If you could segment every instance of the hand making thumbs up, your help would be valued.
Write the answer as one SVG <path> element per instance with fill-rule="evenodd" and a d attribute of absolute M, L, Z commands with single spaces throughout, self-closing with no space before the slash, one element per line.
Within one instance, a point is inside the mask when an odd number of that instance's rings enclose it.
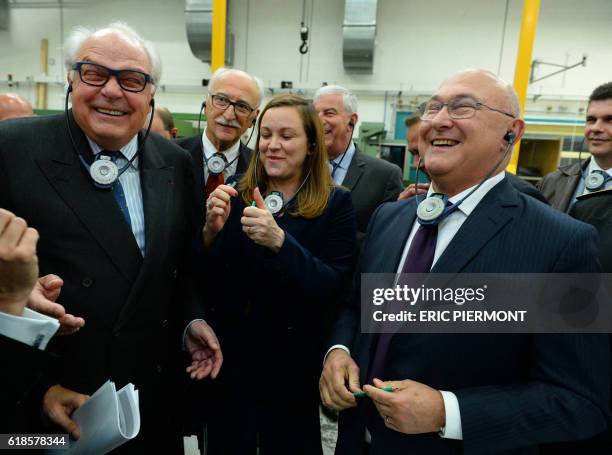
<path fill-rule="evenodd" d="M 278 226 L 273 216 L 266 207 L 264 200 L 258 188 L 255 188 L 253 195 L 255 206 L 245 207 L 241 220 L 242 228 L 248 237 L 256 243 L 271 249 L 274 253 L 278 252 L 284 243 L 285 235 L 284 231 Z"/>

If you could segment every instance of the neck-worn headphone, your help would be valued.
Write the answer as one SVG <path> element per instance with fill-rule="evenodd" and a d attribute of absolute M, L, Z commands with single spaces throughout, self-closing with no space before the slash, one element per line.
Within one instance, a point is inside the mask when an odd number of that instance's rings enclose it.
<path fill-rule="evenodd" d="M 65 117 L 67 129 L 73 149 L 77 154 L 80 161 L 89 174 L 95 187 L 103 189 L 110 189 L 121 175 L 126 171 L 133 162 L 141 153 L 148 137 L 152 125 L 153 115 L 150 115 L 150 117 L 146 132 L 134 155 L 123 168 L 119 169 L 111 157 L 111 156 L 105 153 L 98 153 L 95 158 L 93 163 L 89 164 L 84 156 L 78 148 L 72 134 L 68 109 L 68 102 L 69 96 L 72 91 L 72 84 L 69 84 L 66 94 L 65 101 Z M 150 99 L 151 113 L 153 113 L 155 104 L 153 98 Z"/>
<path fill-rule="evenodd" d="M 480 188 L 485 181 L 488 180 L 505 158 L 514 143 L 516 136 L 514 132 L 510 130 L 503 136 L 503 140 L 508 142 L 501 157 L 495 164 L 489 172 L 474 189 L 456 203 L 450 203 L 447 195 L 440 193 L 433 193 L 429 196 L 424 198 L 420 203 L 418 201 L 419 195 L 416 195 L 417 204 L 417 221 L 422 225 L 437 225 L 444 219 L 458 209 L 461 204 L 476 191 Z M 415 179 L 418 183 L 418 176 L 420 167 L 418 166 Z"/>

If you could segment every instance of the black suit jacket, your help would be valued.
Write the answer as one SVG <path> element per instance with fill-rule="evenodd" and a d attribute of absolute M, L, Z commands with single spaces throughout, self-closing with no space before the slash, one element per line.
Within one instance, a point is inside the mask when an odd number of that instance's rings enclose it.
<path fill-rule="evenodd" d="M 40 413 L 41 403 L 44 393 L 50 385 L 52 356 L 48 353 L 0 334 L 0 350 L 5 365 L 4 372 L 0 377 L 0 427 L 0 431 L 4 433 L 27 433 L 41 430 L 36 426 Z"/>
<path fill-rule="evenodd" d="M 342 185 L 351 191 L 357 222 L 357 236 L 360 241 L 365 234 L 371 215 L 380 204 L 397 200 L 398 195 L 403 189 L 403 183 L 401 170 L 398 166 L 387 161 L 363 154 L 355 144 L 355 152 Z"/>
<path fill-rule="evenodd" d="M 608 350 L 606 336 L 573 334 L 548 335 L 530 334 L 395 334 L 388 351 L 384 379 L 412 379 L 438 389 L 455 392 L 459 403 L 464 441 L 444 440 L 436 434 L 406 435 L 387 429 L 381 419 L 376 419 L 372 433 L 372 454 L 447 454 L 538 453 L 538 444 L 548 441 L 587 437 L 603 430 L 607 423 L 608 377 Z M 431 272 L 448 273 L 500 273 L 597 272 L 599 268 L 596 258 L 596 234 L 592 227 L 576 221 L 518 192 L 504 179 L 487 194 L 464 223 L 435 265 Z M 361 273 L 395 273 L 404 247 L 416 216 L 416 202 L 412 199 L 381 206 L 371 219 L 360 262 Z M 329 346 L 340 344 L 348 346 L 360 369 L 361 383 L 365 383 L 375 336 L 360 333 L 359 302 L 356 298 L 354 304 L 341 315 Z M 339 437 L 336 454 L 357 454 L 362 441 L 365 423 L 360 412 L 359 408 L 343 411 L 340 415 Z"/>
<path fill-rule="evenodd" d="M 197 310 L 198 298 L 184 268 L 194 235 L 193 173 L 190 156 L 179 147 L 155 135 L 149 137 L 139 157 L 139 164 L 145 222 L 146 251 L 143 259 L 133 234 L 111 192 L 95 188 L 71 143 L 63 115 L 9 121 L 0 123 L 0 205 L 26 219 L 40 234 L 38 249 L 41 275 L 55 273 L 64 279 L 64 285 L 58 301 L 70 313 L 84 317 L 86 325 L 75 335 L 54 338 L 47 349 L 61 354 L 60 384 L 78 392 L 91 394 L 108 379 L 114 380 L 118 388 L 131 381 L 139 389 L 142 423 L 140 435 L 123 448 L 139 451 L 165 447 L 165 439 L 176 434 L 171 404 L 176 373 L 175 365 L 181 344 L 180 334 L 189 313 Z M 79 150 L 92 154 L 82 131 L 72 122 L 72 133 Z"/>
<path fill-rule="evenodd" d="M 198 210 L 199 221 L 203 222 L 205 215 L 205 188 L 206 182 L 204 178 L 204 160 L 203 153 L 202 134 L 185 138 L 176 139 L 175 142 L 184 149 L 188 151 L 191 155 L 194 166 L 195 193 Z M 237 166 L 235 174 L 242 174 L 246 172 L 252 154 L 252 150 L 244 144 L 240 143 L 239 156 L 237 162 Z"/>

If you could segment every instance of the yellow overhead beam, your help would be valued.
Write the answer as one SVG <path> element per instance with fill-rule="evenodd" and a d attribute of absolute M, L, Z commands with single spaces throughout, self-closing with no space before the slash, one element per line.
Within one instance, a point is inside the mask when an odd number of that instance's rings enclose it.
<path fill-rule="evenodd" d="M 519 43 L 515 68 L 514 87 L 518 95 L 521 107 L 521 112 L 524 113 L 531 68 L 533 46 L 536 32 L 540 4 L 540 0 L 524 0 L 523 11 Z M 514 147 L 514 152 L 508 165 L 507 170 L 512 173 L 516 174 L 519 156 L 520 142 L 517 142 Z"/>
<path fill-rule="evenodd" d="M 227 0 L 213 0 L 212 24 L 211 65 L 211 72 L 215 71 L 219 68 L 224 66 L 225 62 L 226 29 Z"/>
<path fill-rule="evenodd" d="M 47 96 L 48 84 L 45 82 L 37 82 L 36 85 L 36 109 L 47 109 Z M 40 64 L 41 74 L 48 76 L 48 58 L 49 54 L 48 50 L 49 44 L 48 39 L 45 38 L 41 40 L 41 45 Z"/>

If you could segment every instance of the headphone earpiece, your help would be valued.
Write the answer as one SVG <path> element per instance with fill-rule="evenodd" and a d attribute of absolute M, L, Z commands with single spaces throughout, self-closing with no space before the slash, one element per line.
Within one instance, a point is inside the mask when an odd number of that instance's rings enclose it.
<path fill-rule="evenodd" d="M 505 140 L 509 145 L 513 144 L 516 137 L 515 133 L 513 131 L 509 131 L 504 135 L 503 140 Z"/>
<path fill-rule="evenodd" d="M 252 121 L 252 127 L 255 127 L 256 125 L 256 120 L 258 119 L 254 118 Z"/>
<path fill-rule="evenodd" d="M 201 109 L 200 109 L 201 111 L 205 109 L 206 105 L 206 101 L 203 101 L 202 106 L 201 104 Z"/>
<path fill-rule="evenodd" d="M 350 120 L 348 125 L 352 128 L 356 127 L 355 126 L 354 122 L 351 120 Z"/>
<path fill-rule="evenodd" d="M 149 106 L 154 106 L 154 99 L 153 98 L 151 99 L 149 104 L 151 105 Z"/>
<path fill-rule="evenodd" d="M 72 87 L 72 83 L 70 83 L 68 88 L 67 90 L 67 94 L 71 93 L 73 89 Z"/>

